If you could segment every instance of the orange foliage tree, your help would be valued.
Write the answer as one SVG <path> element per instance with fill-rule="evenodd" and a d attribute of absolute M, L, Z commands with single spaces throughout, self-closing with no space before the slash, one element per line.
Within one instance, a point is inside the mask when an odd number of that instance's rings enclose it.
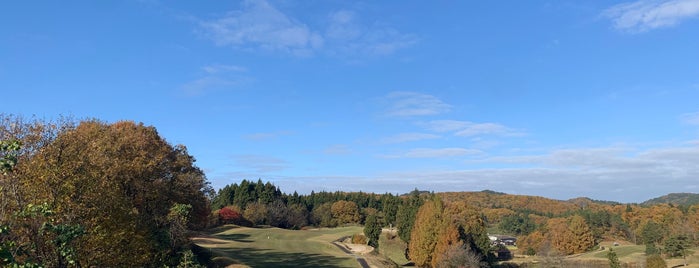
<path fill-rule="evenodd" d="M 339 200 L 341 201 L 334 202 L 331 207 L 331 211 L 333 218 L 338 224 L 359 223 L 360 219 L 360 215 L 358 207 L 356 203 L 351 201 Z"/>

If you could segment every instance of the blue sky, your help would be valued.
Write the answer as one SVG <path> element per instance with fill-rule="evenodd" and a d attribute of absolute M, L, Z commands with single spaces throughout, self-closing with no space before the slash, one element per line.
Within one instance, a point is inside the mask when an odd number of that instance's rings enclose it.
<path fill-rule="evenodd" d="M 108 121 L 132 120 L 155 126 L 170 143 L 186 145 L 215 188 L 244 179 L 272 181 L 286 192 L 331 190 L 403 193 L 415 188 L 437 191 L 478 191 L 483 189 L 564 199 L 582 196 L 633 203 L 672 192 L 699 192 L 699 0 L 625 1 L 259 1 L 143 1 L 14 2 L 1 4 L 0 13 L 0 85 L 3 102 L 0 112 L 45 118 L 70 115 L 80 118 L 93 117 Z"/>

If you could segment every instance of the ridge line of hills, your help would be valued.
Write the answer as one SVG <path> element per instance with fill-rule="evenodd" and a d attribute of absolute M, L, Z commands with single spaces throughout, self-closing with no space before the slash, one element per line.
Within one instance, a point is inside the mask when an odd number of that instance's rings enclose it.
<path fill-rule="evenodd" d="M 682 206 L 689 206 L 699 204 L 699 193 L 671 193 L 661 196 L 649 199 L 640 203 L 626 203 L 614 201 L 602 200 L 598 200 L 587 197 L 578 197 L 565 200 L 559 200 L 543 196 L 539 196 L 531 195 L 533 197 L 538 197 L 551 200 L 578 204 L 589 203 L 608 205 L 636 204 L 643 206 L 650 206 L 660 204 L 668 204 Z M 469 192 L 474 193 L 482 193 L 494 195 L 528 196 L 530 195 L 512 194 L 490 190 L 484 190 L 480 191 L 462 191 L 461 193 L 465 193 Z M 428 191 L 420 191 L 420 193 L 431 193 Z M 460 192 L 442 192 L 445 193 L 458 193 Z M 409 193 L 403 194 L 408 195 Z"/>

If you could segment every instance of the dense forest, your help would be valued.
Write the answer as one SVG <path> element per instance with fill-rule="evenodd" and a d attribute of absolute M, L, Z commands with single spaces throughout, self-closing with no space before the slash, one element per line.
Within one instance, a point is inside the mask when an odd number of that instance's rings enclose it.
<path fill-rule="evenodd" d="M 546 256 L 575 254 L 592 250 L 602 241 L 627 241 L 645 246 L 648 257 L 662 253 L 668 256 L 680 256 L 699 241 L 699 204 L 663 203 L 624 204 L 580 198 L 563 201 L 534 196 L 512 195 L 492 191 L 435 193 L 417 190 L 401 195 L 354 192 L 312 192 L 308 194 L 286 193 L 270 182 L 241 180 L 214 191 L 184 145 L 172 145 L 160 136 L 155 128 L 128 121 L 108 123 L 97 120 L 76 121 L 67 117 L 52 121 L 0 115 L 0 267 L 156 267 L 184 265 L 190 267 L 195 263 L 189 236 L 192 231 L 228 224 L 247 226 L 270 226 L 289 229 L 363 225 L 368 244 L 377 247 L 382 228 L 395 228 L 397 234 L 389 238 L 407 242 L 406 257 L 419 267 L 452 267 L 454 259 L 480 266 L 489 266 L 503 259 L 503 247 L 492 243 L 488 236 L 497 234 L 517 237 L 517 254 Z M 683 201 L 692 195 L 681 195 Z"/>

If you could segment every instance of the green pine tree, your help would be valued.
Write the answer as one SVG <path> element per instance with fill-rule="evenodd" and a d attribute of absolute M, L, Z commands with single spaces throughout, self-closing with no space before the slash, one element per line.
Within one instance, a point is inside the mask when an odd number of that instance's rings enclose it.
<path fill-rule="evenodd" d="M 620 263 L 617 255 L 615 251 L 611 248 L 607 254 L 607 257 L 609 261 L 610 268 L 621 268 L 621 264 Z"/>

